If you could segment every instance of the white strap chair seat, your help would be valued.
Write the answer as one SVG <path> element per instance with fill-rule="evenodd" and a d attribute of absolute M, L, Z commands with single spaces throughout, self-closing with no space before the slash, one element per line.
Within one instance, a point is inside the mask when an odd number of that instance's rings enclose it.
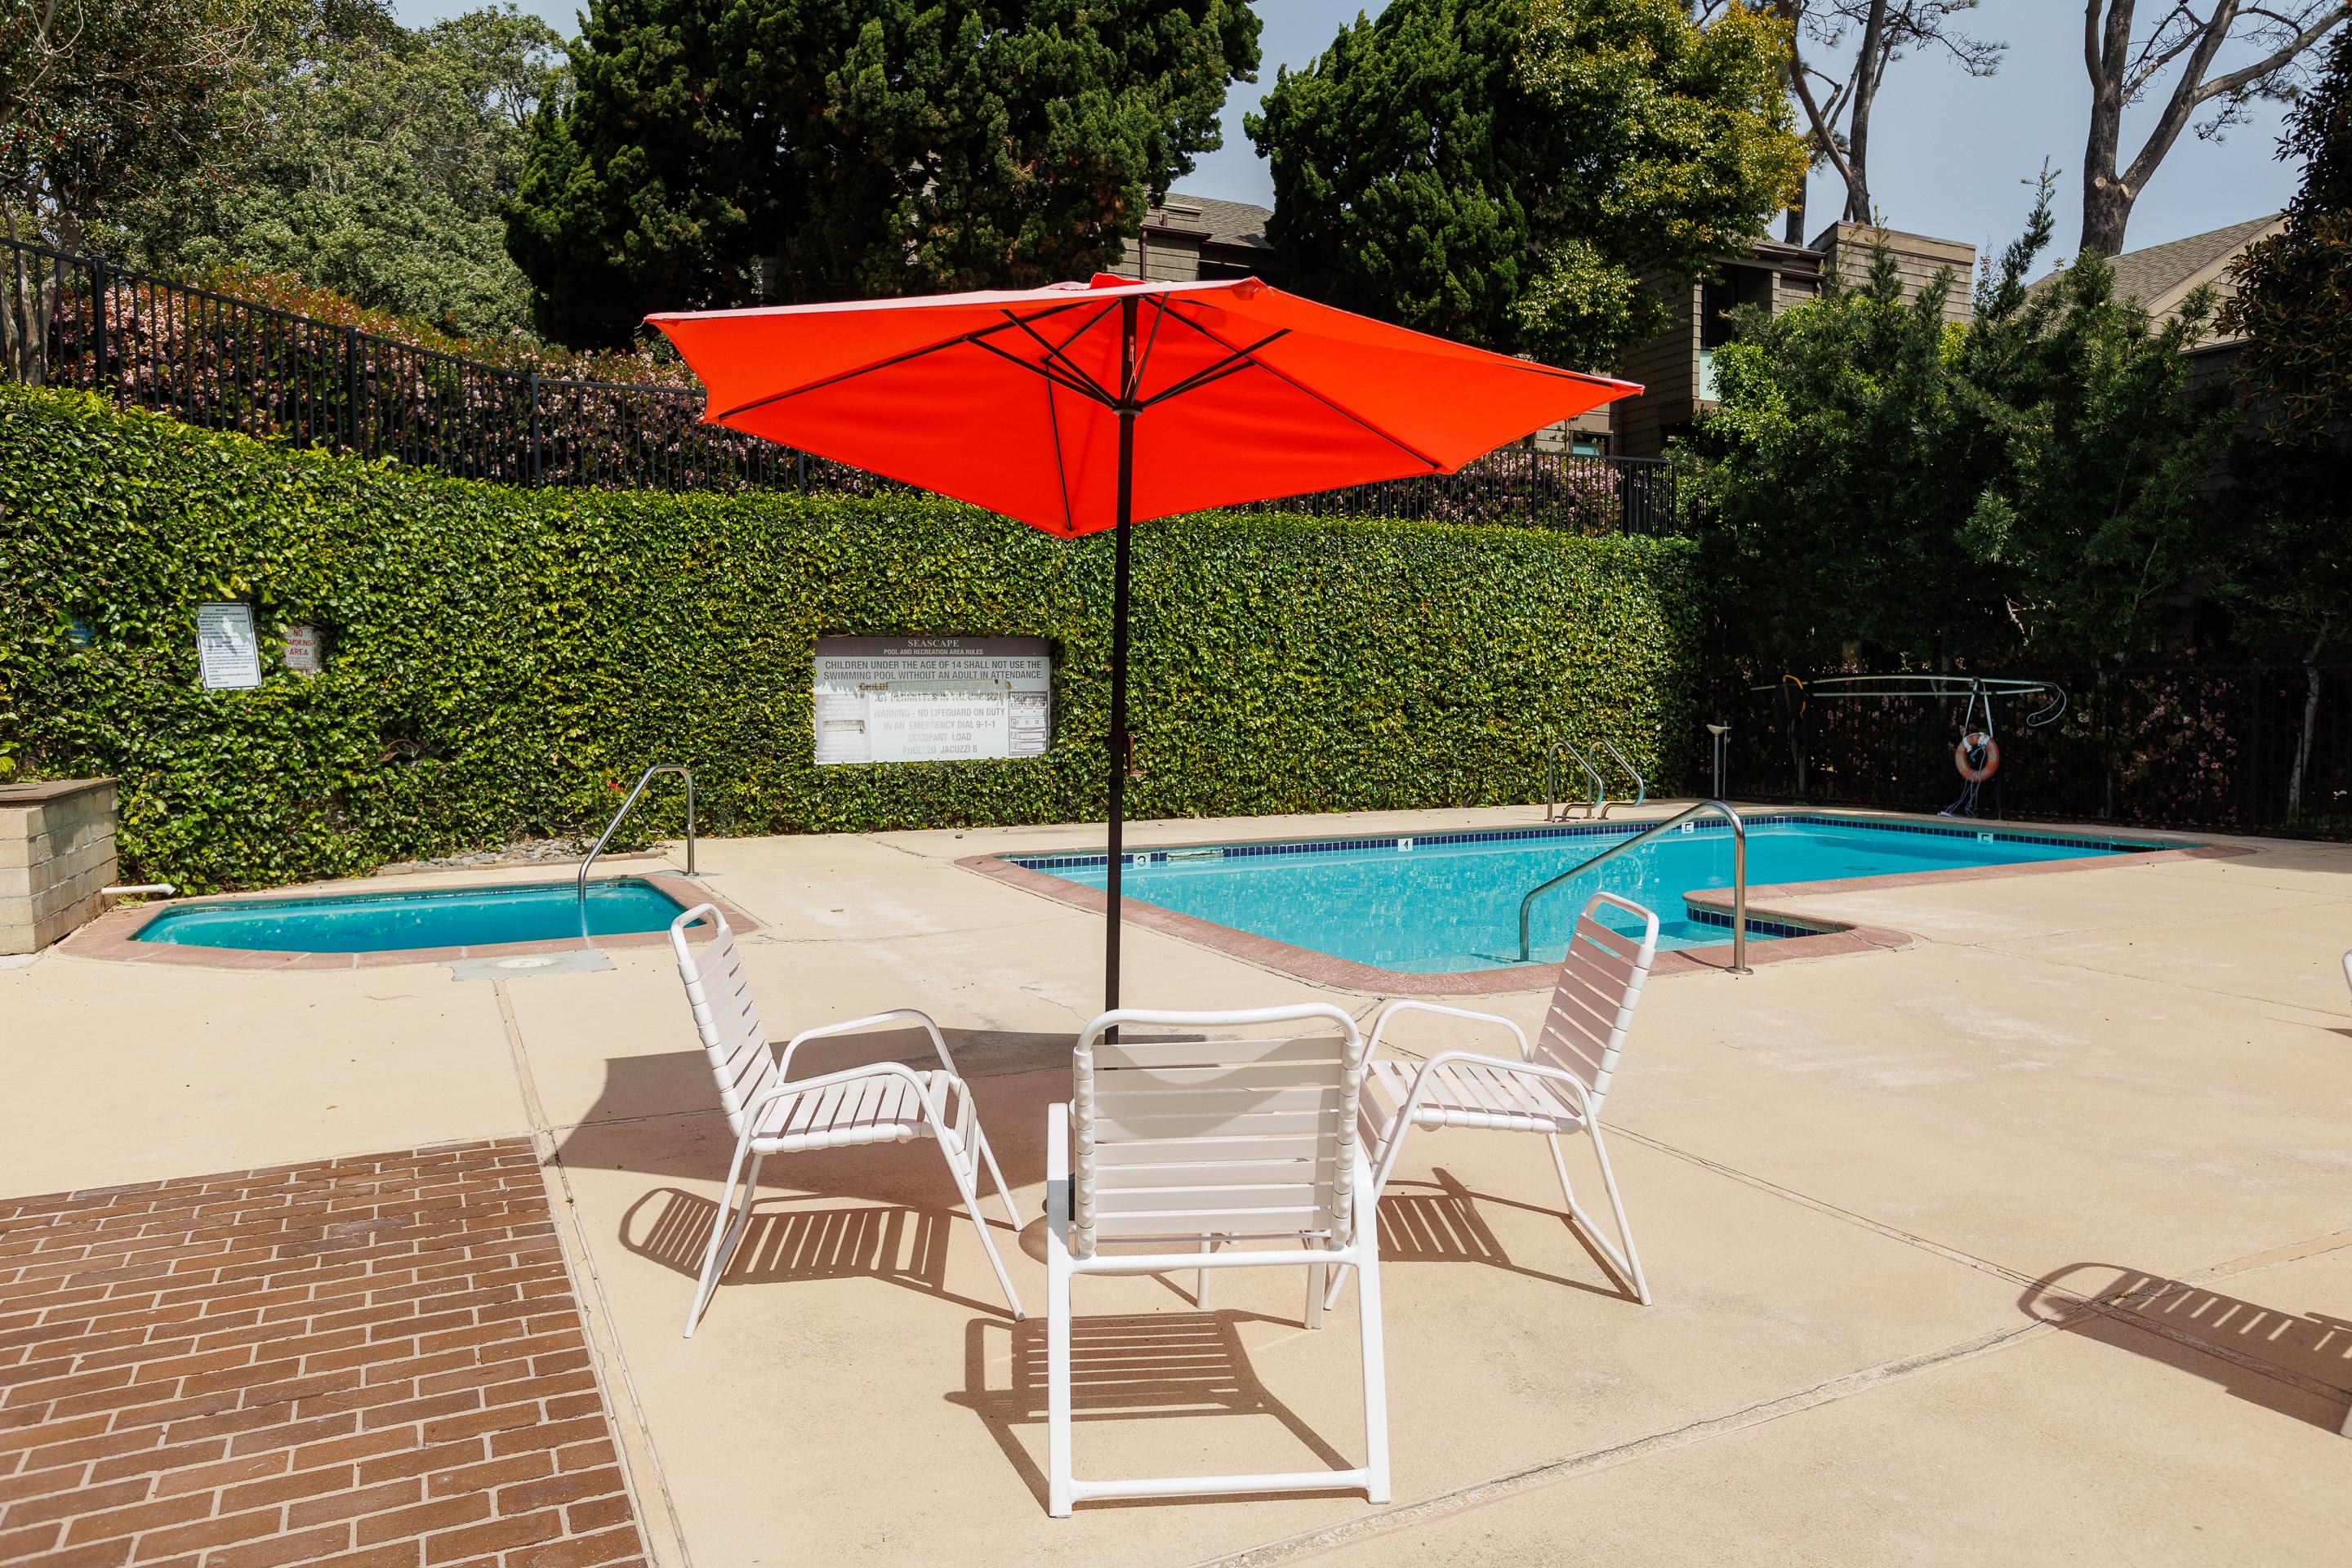
<path fill-rule="evenodd" d="M 944 1116 L 952 1104 L 954 1120 L 950 1129 L 959 1142 L 968 1142 L 972 1118 L 970 1100 L 959 1079 L 944 1071 L 914 1069 L 909 1078 L 896 1076 L 863 1079 L 813 1090 L 789 1092 L 769 1101 L 752 1129 L 751 1149 L 761 1154 L 793 1152 L 812 1149 L 904 1142 L 934 1135 L 926 1100 L 939 1107 Z"/>
<path fill-rule="evenodd" d="M 1428 1129 L 1453 1128 L 1508 1131 L 1551 1134 L 1581 1130 L 1585 1121 L 1549 1081 L 1457 1058 L 1429 1072 L 1430 1084 L 1413 1109 L 1412 1125 Z M 1423 1064 L 1391 1059 L 1370 1063 L 1373 1086 L 1385 1102 L 1377 1118 L 1381 1140 L 1389 1139 L 1398 1109 L 1406 1103 Z"/>
<path fill-rule="evenodd" d="M 1391 1483 L 1372 1177 L 1357 1136 L 1366 1046 L 1351 1016 L 1328 1003 L 1226 1012 L 1110 1011 L 1093 1020 L 1074 1050 L 1072 1102 L 1049 1108 L 1047 1142 L 1048 1513 L 1066 1518 L 1078 1501 L 1298 1490 L 1361 1490 L 1374 1504 L 1389 1501 Z M 1307 1267 L 1306 1327 L 1320 1327 L 1328 1271 L 1352 1266 L 1360 1278 L 1359 1320 L 1367 1458 L 1362 1467 L 1322 1471 L 1087 1479 L 1075 1475 L 1072 1284 L 1078 1276 L 1197 1269 L 1195 1305 L 1205 1309 L 1206 1278 L 1214 1268 Z M 1282 1039 L 1191 1034 L 1297 1022 L 1322 1025 L 1321 1035 Z M 1174 1040 L 1118 1036 L 1136 1026 L 1188 1031 Z M 1242 1239 L 1279 1241 L 1272 1247 L 1231 1247 Z"/>
<path fill-rule="evenodd" d="M 1377 1016 L 1370 1037 L 1368 1086 L 1375 1091 L 1373 1178 L 1374 1196 L 1385 1191 L 1408 1132 L 1417 1129 L 1465 1129 L 1536 1133 L 1547 1138 L 1570 1222 L 1644 1306 L 1652 1300 L 1603 1140 L 1601 1117 L 1634 1010 L 1655 956 L 1659 921 L 1653 910 L 1611 893 L 1596 892 L 1580 911 L 1544 1022 L 1532 1042 L 1517 1023 L 1500 1016 L 1409 998 L 1390 1002 Z M 1516 1056 L 1448 1047 L 1421 1061 L 1378 1060 L 1377 1052 L 1391 1021 L 1406 1013 L 1433 1014 L 1498 1031 L 1517 1047 Z M 1618 1242 L 1612 1245 L 1576 1200 L 1559 1140 L 1561 1134 L 1587 1134 L 1616 1224 Z M 1611 929 L 1598 918 L 1608 907 L 1642 922 L 1639 937 Z M 1335 1273 L 1327 1289 L 1326 1305 L 1337 1298 L 1342 1277 Z"/>
<path fill-rule="evenodd" d="M 762 1160 L 772 1154 L 929 1139 L 936 1141 L 1013 1315 L 1021 1319 L 1023 1308 L 981 1214 L 977 1195 L 982 1169 L 992 1177 L 1016 1232 L 1022 1220 L 940 1030 L 929 1016 L 905 1008 L 802 1031 L 778 1053 L 768 1040 L 732 931 L 715 906 L 706 903 L 681 912 L 668 930 L 679 973 L 736 1143 L 684 1332 L 689 1338 L 751 1219 Z M 927 1034 L 940 1066 L 920 1069 L 887 1059 L 796 1079 L 793 1061 L 803 1043 L 886 1026 L 917 1026 Z M 688 929 L 707 924 L 712 935 L 698 954 L 688 946 Z"/>

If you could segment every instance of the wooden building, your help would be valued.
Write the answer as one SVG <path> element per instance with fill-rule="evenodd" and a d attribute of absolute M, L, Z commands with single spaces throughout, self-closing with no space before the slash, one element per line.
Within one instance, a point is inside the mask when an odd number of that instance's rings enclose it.
<path fill-rule="evenodd" d="M 1212 280 L 1253 276 L 1279 283 L 1279 258 L 1264 233 L 1271 210 L 1255 205 L 1171 193 L 1164 202 L 1148 209 L 1139 236 L 1126 240 L 1122 258 L 1113 269 L 1118 275 L 1163 281 Z"/>

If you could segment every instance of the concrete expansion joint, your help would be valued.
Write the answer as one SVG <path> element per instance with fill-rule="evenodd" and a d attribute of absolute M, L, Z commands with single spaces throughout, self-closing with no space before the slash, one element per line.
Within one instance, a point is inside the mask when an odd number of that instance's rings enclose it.
<path fill-rule="evenodd" d="M 2352 1232 L 2334 1233 L 2232 1260 L 2179 1277 L 2090 1298 L 2047 1283 L 2042 1278 L 1948 1246 L 1713 1161 L 1621 1126 L 1614 1135 L 1656 1150 L 1797 1205 L 2064 1302 L 2072 1309 L 2064 1317 L 2045 1321 L 2050 1327 L 2065 1330 L 2095 1315 L 2134 1327 L 2308 1393 L 2329 1398 L 2352 1397 L 2352 1390 L 2320 1381 L 2263 1359 L 2152 1320 L 2134 1310 L 2136 1298 L 2154 1299 L 2182 1286 L 2210 1284 L 2268 1265 L 2316 1255 L 2352 1245 Z"/>
<path fill-rule="evenodd" d="M 585 1223 L 539 1091 L 506 980 L 494 980 L 491 984 L 543 1177 L 551 1189 L 551 1207 L 562 1216 L 558 1232 L 569 1231 L 569 1244 L 558 1247 L 579 1306 L 590 1352 L 588 1362 L 618 1442 L 622 1475 L 635 1510 L 647 1559 L 654 1568 L 692 1568 L 681 1521 L 660 1466 L 643 1403 L 619 1344 L 614 1312 L 585 1232 Z"/>
<path fill-rule="evenodd" d="M 2045 1321 L 2022 1323 L 1945 1347 L 1861 1369 L 1790 1394 L 1626 1441 L 1561 1458 L 1331 1526 L 1199 1562 L 1193 1568 L 1270 1568 L 1398 1532 L 1526 1492 L 1635 1460 L 1738 1433 L 1819 1407 L 1924 1372 L 1971 1359 L 2057 1331 L 2060 1325 Z"/>

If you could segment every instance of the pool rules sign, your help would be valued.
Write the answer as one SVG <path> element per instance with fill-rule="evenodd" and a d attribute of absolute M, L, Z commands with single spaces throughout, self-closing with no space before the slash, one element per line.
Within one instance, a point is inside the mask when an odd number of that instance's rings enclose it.
<path fill-rule="evenodd" d="M 815 640 L 814 695 L 814 762 L 818 764 L 1013 758 L 1043 754 L 1049 738 L 1050 654 L 1043 638 L 834 637 Z"/>

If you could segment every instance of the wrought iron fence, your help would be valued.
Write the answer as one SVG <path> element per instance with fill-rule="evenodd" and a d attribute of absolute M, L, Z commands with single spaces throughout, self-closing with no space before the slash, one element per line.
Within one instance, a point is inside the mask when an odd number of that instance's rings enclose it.
<path fill-rule="evenodd" d="M 1998 715 L 2001 766 L 1981 793 L 1979 815 L 2032 820 L 2100 821 L 2132 826 L 2352 837 L 2352 662 L 2330 661 L 2314 667 L 2253 661 L 2226 664 L 2167 664 L 2115 669 L 1984 671 L 2054 679 L 2069 695 L 2064 717 L 2040 730 L 2022 726 L 2022 708 L 2004 702 Z M 1952 757 L 1962 717 L 1959 700 L 1842 698 L 1809 703 L 1793 722 L 1744 683 L 1727 678 L 1716 684 L 1706 716 L 1733 726 L 1726 786 L 1738 797 L 1935 812 L 1951 805 L 1961 790 Z"/>
<path fill-rule="evenodd" d="M 894 481 L 702 422 L 700 389 L 574 379 L 468 359 L 76 255 L 0 238 L 0 368 L 23 382 L 85 388 L 202 426 L 320 444 L 472 478 L 518 483 L 683 489 L 787 489 L 871 493 Z M 1312 513 L 1540 524 L 1587 531 L 1666 532 L 1673 524 L 1672 477 L 1664 463 L 1513 449 L 1480 459 L 1455 476 L 1389 481 L 1270 503 Z"/>

